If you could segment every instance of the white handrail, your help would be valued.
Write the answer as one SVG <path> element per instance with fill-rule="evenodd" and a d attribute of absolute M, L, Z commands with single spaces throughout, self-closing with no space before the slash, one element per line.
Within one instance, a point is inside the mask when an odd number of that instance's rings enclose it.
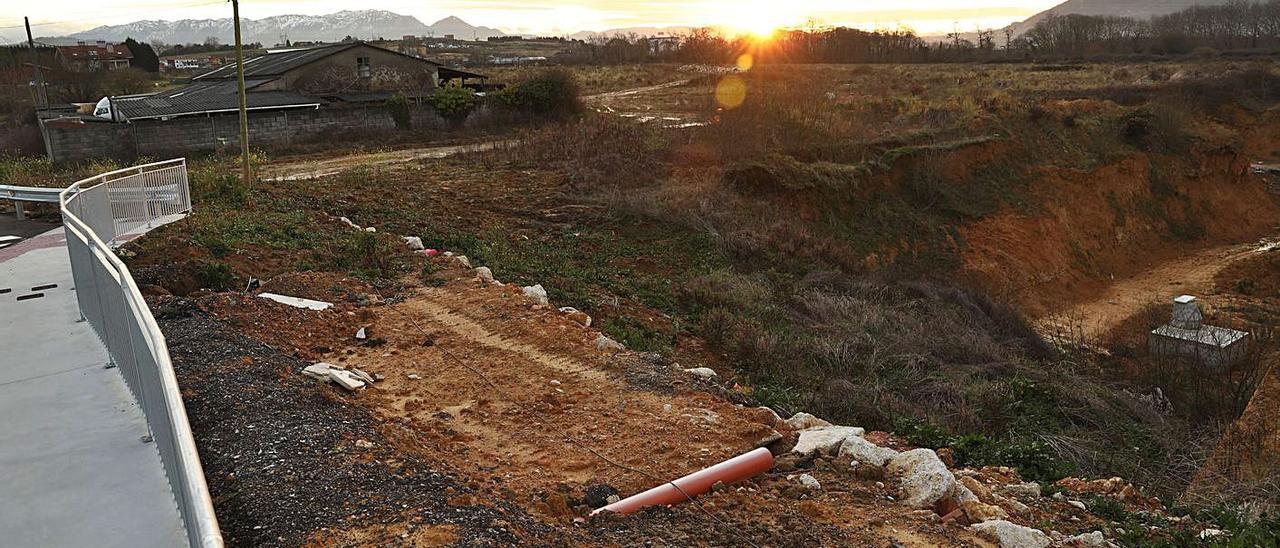
<path fill-rule="evenodd" d="M 120 236 L 118 229 L 146 219 L 148 227 L 157 219 L 155 208 L 170 216 L 191 211 L 184 158 L 117 170 L 84 179 L 66 188 L 59 195 L 80 311 L 108 348 L 108 352 L 141 404 L 182 518 L 190 547 L 221 548 L 223 542 L 165 339 L 129 271 L 108 244 Z M 118 181 L 130 192 L 130 200 L 112 201 L 111 184 Z M 157 184 L 178 189 L 174 195 L 156 199 L 151 192 Z M 111 232 L 103 235 L 81 216 L 108 221 L 97 228 Z M 146 180 L 149 174 L 158 174 L 159 181 Z M 133 177 L 142 177 L 142 186 L 134 185 Z M 130 171 L 129 176 L 110 178 Z"/>

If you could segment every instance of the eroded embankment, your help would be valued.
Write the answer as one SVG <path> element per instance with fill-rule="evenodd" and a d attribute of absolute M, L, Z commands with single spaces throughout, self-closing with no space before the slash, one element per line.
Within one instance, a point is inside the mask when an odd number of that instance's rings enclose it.
<path fill-rule="evenodd" d="M 1037 206 L 1029 211 L 1009 209 L 962 227 L 964 264 L 988 289 L 1021 305 L 1028 316 L 1039 317 L 1069 312 L 1077 305 L 1099 301 L 1149 303 L 1165 297 L 1170 290 L 1189 290 L 1185 282 L 1207 281 L 1239 251 L 1236 246 L 1253 242 L 1273 233 L 1280 222 L 1280 208 L 1263 183 L 1248 170 L 1249 159 L 1239 153 L 1221 150 L 1198 153 L 1185 162 L 1137 152 L 1095 169 L 1040 168 L 1028 190 Z M 1170 276 L 1158 276 L 1164 283 L 1143 282 L 1132 288 L 1141 295 L 1110 295 L 1107 288 L 1167 264 L 1172 264 Z M 1101 312 L 1119 322 L 1135 311 L 1109 311 L 1105 308 L 1087 310 L 1096 322 Z"/>

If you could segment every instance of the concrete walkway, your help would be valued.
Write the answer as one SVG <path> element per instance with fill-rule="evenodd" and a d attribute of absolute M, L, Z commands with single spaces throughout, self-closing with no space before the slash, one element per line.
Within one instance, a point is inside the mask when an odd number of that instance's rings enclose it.
<path fill-rule="evenodd" d="M 148 432 L 144 417 L 117 369 L 105 369 L 107 352 L 86 321 L 80 323 L 63 229 L 58 228 L 0 250 L 0 540 L 0 545 L 19 547 L 165 547 L 186 545 L 184 530 L 155 445 L 141 440 Z M 31 288 L 53 284 L 57 287 L 35 291 Z"/>

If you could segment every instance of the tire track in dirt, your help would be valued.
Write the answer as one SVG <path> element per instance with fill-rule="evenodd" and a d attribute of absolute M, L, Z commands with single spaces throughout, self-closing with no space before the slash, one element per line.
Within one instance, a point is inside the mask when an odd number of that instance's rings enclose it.
<path fill-rule="evenodd" d="M 1214 279 L 1224 269 L 1238 261 L 1263 253 L 1280 245 L 1280 236 L 1254 243 L 1217 246 L 1182 255 L 1174 260 L 1164 262 L 1134 276 L 1118 280 L 1099 291 L 1097 297 L 1038 319 L 1035 323 L 1041 332 L 1055 341 L 1077 344 L 1098 345 L 1116 328 L 1151 304 L 1166 303 L 1180 294 L 1209 295 L 1214 292 Z"/>

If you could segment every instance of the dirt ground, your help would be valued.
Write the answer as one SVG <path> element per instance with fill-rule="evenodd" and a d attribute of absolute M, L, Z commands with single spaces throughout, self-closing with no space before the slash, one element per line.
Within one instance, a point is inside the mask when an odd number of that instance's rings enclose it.
<path fill-rule="evenodd" d="M 265 300 L 225 293 L 196 297 L 200 312 L 162 313 L 184 381 L 189 386 L 198 441 L 214 455 L 206 456 L 209 477 L 222 479 L 242 467 L 219 459 L 222 451 L 246 452 L 223 446 L 231 423 L 250 428 L 261 412 L 280 418 L 306 416 L 305 423 L 334 435 L 316 442 L 338 445 L 343 459 L 398 471 L 413 463 L 443 476 L 447 507 L 478 510 L 478 517 L 463 523 L 438 518 L 449 510 L 410 503 L 392 516 L 376 508 L 381 497 L 356 496 L 365 512 L 312 531 L 310 538 L 316 545 L 364 545 L 406 534 L 418 545 L 447 544 L 479 535 L 473 520 L 502 518 L 509 526 L 498 531 L 529 542 L 625 545 L 640 537 L 664 545 L 881 546 L 985 545 L 963 526 L 941 524 L 933 512 L 909 512 L 891 502 L 892 488 L 827 461 L 800 463 L 825 486 L 819 493 L 809 492 L 787 477 L 795 462 L 746 483 L 698 499 L 700 504 L 647 512 L 635 517 L 581 521 L 600 501 L 590 502 L 592 489 L 626 496 L 751 450 L 782 427 L 769 412 L 732 403 L 723 388 L 679 371 L 655 355 L 596 350 L 597 333 L 551 308 L 532 303 L 515 287 L 483 286 L 466 271 L 455 268 L 442 273 L 450 281 L 442 287 L 416 287 L 377 306 L 342 305 L 325 312 L 300 311 Z M 307 357 L 226 356 L 221 367 L 198 372 L 185 369 L 200 351 L 182 333 L 206 313 L 253 337 L 270 341 L 273 349 Z M 348 394 L 297 374 L 313 358 L 376 374 L 381 380 L 358 394 Z M 210 402 L 199 387 L 226 373 L 245 379 L 252 395 L 222 394 L 233 399 L 269 396 L 273 402 Z M 334 284 L 346 284 L 353 293 L 365 289 L 349 281 L 312 277 L 293 277 L 272 287 L 318 298 Z M 231 539 L 293 538 L 299 531 L 260 531 L 261 515 L 230 518 Z M 352 334 L 366 326 L 374 342 L 361 345 Z M 298 413 L 299 397 L 318 415 Z M 237 516 L 251 508 L 218 508 Z M 275 426 L 295 432 L 302 424 Z M 226 405 L 216 420 L 208 413 Z M 253 433 L 237 428 L 236 439 Z"/>

